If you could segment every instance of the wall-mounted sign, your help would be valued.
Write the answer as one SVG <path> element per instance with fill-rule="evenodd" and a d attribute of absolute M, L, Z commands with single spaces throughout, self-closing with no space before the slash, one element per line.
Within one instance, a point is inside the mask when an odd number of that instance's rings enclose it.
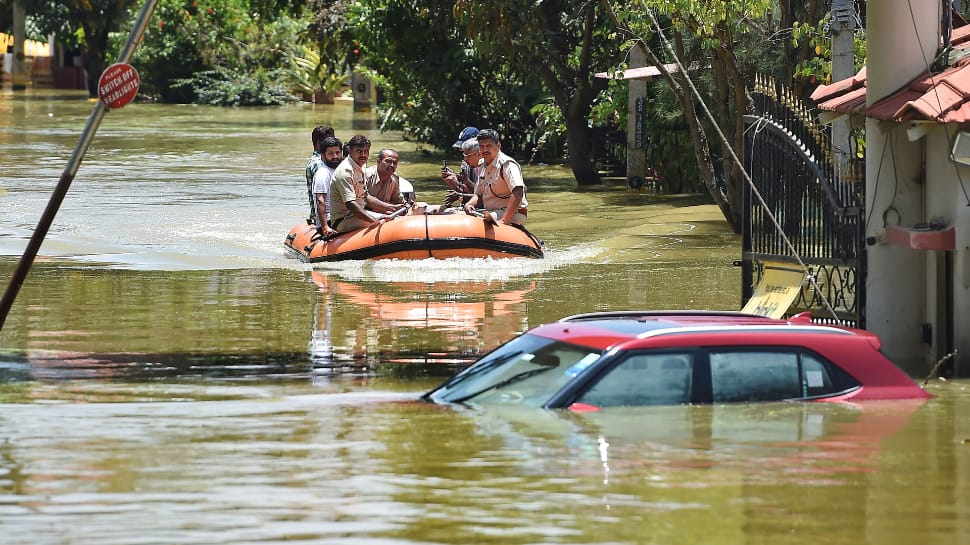
<path fill-rule="evenodd" d="M 645 120 L 645 101 L 643 97 L 638 97 L 635 101 L 635 149 L 644 149 L 644 138 L 643 127 Z"/>

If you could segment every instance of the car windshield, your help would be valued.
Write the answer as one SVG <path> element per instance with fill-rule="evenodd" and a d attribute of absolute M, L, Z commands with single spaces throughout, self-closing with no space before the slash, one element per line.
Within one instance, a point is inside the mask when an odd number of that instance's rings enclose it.
<path fill-rule="evenodd" d="M 540 406 L 556 392 L 600 357 L 600 353 L 583 347 L 528 334 L 524 334 L 506 343 L 425 396 L 426 398 L 439 403 L 495 403 Z"/>

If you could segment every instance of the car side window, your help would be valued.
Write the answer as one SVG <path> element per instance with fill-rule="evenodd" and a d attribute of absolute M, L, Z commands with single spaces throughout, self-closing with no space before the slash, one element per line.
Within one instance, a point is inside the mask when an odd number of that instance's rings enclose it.
<path fill-rule="evenodd" d="M 809 398 L 835 394 L 849 391 L 860 386 L 858 382 L 838 367 L 820 358 L 808 353 L 801 353 L 800 357 L 803 388 L 802 395 Z"/>
<path fill-rule="evenodd" d="M 848 387 L 847 377 L 827 362 L 809 353 L 800 351 L 766 348 L 757 350 L 713 351 L 709 352 L 713 401 L 718 402 L 774 401 L 815 397 L 835 393 Z"/>
<path fill-rule="evenodd" d="M 579 398 L 579 402 L 601 407 L 684 404 L 691 402 L 692 380 L 692 355 L 688 353 L 638 354 L 633 353 L 617 364 Z"/>

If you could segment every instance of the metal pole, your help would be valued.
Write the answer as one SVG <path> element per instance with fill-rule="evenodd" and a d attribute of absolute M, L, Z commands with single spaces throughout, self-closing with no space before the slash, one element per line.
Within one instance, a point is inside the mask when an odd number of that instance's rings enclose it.
<path fill-rule="evenodd" d="M 13 274 L 0 302 L 0 330 L 2 330 L 5 320 L 43 242 L 57 212 L 71 184 L 83 158 L 107 110 L 103 102 L 99 100 L 93 110 L 74 150 L 67 166 L 62 174 L 30 240 Z M 158 0 L 147 0 L 138 17 L 119 56 L 118 63 L 128 63 L 147 26 Z"/>
<path fill-rule="evenodd" d="M 854 53 L 854 38 L 856 14 L 853 0 L 833 0 L 831 7 L 831 54 L 832 58 L 831 73 L 831 82 L 835 82 L 850 78 L 855 74 Z M 853 182 L 851 165 L 854 155 L 854 146 L 851 140 L 851 133 L 848 118 L 844 117 L 834 121 L 831 126 L 831 140 L 835 158 L 836 174 L 834 182 Z"/>

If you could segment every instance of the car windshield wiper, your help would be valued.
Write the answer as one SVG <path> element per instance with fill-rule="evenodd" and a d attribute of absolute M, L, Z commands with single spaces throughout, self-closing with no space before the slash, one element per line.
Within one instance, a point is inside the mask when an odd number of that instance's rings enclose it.
<path fill-rule="evenodd" d="M 558 363 L 552 363 L 548 364 L 538 364 L 544 366 L 538 368 L 527 370 L 514 375 L 471 394 L 452 401 L 454 403 L 461 403 L 491 390 L 499 388 L 531 377 L 545 372 L 558 367 Z"/>
<path fill-rule="evenodd" d="M 523 350 L 519 350 L 498 357 L 485 363 L 478 367 L 455 375 L 438 387 L 421 397 L 426 399 L 436 392 L 447 389 L 462 381 L 490 370 L 501 365 L 522 354 Z"/>

